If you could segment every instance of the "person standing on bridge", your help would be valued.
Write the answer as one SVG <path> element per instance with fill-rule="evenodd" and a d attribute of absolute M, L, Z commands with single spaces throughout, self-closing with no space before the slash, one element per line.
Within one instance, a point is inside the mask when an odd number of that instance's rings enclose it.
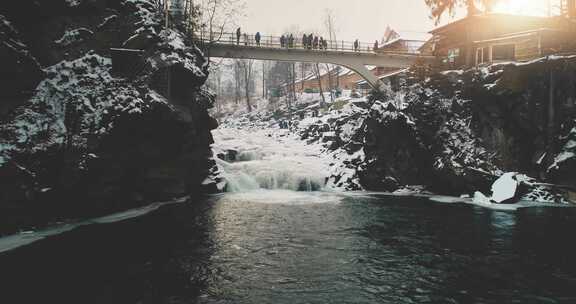
<path fill-rule="evenodd" d="M 260 46 L 261 35 L 260 32 L 258 32 L 255 35 L 255 39 L 257 47 L 258 46 Z"/>
<path fill-rule="evenodd" d="M 319 49 L 323 50 L 321 49 L 323 49 L 324 41 L 323 37 L 321 36 L 319 39 Z"/>
<path fill-rule="evenodd" d="M 378 40 L 376 40 L 374 44 L 374 52 L 378 52 L 377 51 L 379 47 Z"/>
<path fill-rule="evenodd" d="M 355 51 L 357 52 L 359 48 L 359 41 L 357 38 L 354 42 L 354 51 Z"/>
<path fill-rule="evenodd" d="M 294 44 L 294 38 L 293 34 L 290 34 L 289 39 L 288 37 L 289 42 L 288 45 L 289 43 L 289 48 L 293 48 Z"/>
<path fill-rule="evenodd" d="M 313 48 L 313 43 L 314 35 L 311 33 L 308 37 L 308 48 L 311 49 Z"/>
<path fill-rule="evenodd" d="M 281 48 L 284 48 L 285 42 L 285 37 L 283 34 L 280 38 L 280 42 Z"/>
<path fill-rule="evenodd" d="M 240 41 L 241 33 L 241 29 L 239 26 L 236 31 L 237 45 L 239 45 Z"/>
<path fill-rule="evenodd" d="M 324 39 L 323 42 L 323 46 L 324 50 L 327 50 L 328 45 L 327 40 Z"/>
<path fill-rule="evenodd" d="M 313 48 L 316 49 L 318 48 L 318 45 L 319 41 L 318 36 L 315 36 L 313 42 Z"/>

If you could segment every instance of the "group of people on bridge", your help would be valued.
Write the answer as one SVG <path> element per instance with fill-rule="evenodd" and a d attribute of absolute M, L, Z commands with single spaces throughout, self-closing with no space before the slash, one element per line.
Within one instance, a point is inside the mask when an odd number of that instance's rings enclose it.
<path fill-rule="evenodd" d="M 309 35 L 303 34 L 302 41 L 302 47 L 305 49 L 320 49 L 320 50 L 324 49 L 324 50 L 328 49 L 328 41 L 323 38 L 324 37 L 319 37 L 312 34 Z"/>
<path fill-rule="evenodd" d="M 300 42 L 300 47 L 304 49 L 313 50 L 328 50 L 329 45 L 328 44 L 329 41 L 320 36 L 312 34 L 303 34 Z M 283 34 L 279 39 L 281 49 L 282 48 L 292 48 L 297 47 L 298 42 L 293 34 Z M 240 45 L 242 36 L 244 41 L 243 40 L 244 45 L 250 45 L 250 39 L 246 33 L 242 34 L 241 28 L 237 28 L 236 33 L 236 44 Z M 254 36 L 254 41 L 256 46 L 261 46 L 262 35 L 258 31 Z M 359 52 L 360 50 L 360 44 L 358 39 L 356 39 L 353 44 L 354 51 Z M 378 50 L 378 41 L 376 41 L 374 45 L 374 51 Z"/>

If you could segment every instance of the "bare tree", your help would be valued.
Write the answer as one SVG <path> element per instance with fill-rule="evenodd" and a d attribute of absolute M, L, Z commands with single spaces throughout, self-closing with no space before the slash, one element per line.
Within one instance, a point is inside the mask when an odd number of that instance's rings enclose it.
<path fill-rule="evenodd" d="M 250 59 L 241 59 L 243 60 L 238 60 L 240 68 L 241 68 L 243 77 L 246 106 L 247 112 L 251 112 L 253 107 L 250 99 L 253 86 L 253 68 L 254 60 Z"/>
<path fill-rule="evenodd" d="M 328 81 L 328 85 L 327 89 L 328 89 L 330 93 L 330 97 L 331 101 L 334 101 L 334 90 L 335 88 L 333 80 L 333 72 L 335 71 L 334 66 L 333 66 L 329 64 L 325 64 L 325 65 L 327 72 Z"/>
<path fill-rule="evenodd" d="M 321 73 L 319 63 L 315 63 L 314 68 L 314 72 L 316 76 L 318 82 L 319 88 L 319 93 L 322 99 L 322 102 L 325 103 L 325 98 L 323 92 L 321 77 Z"/>
<path fill-rule="evenodd" d="M 241 79 L 242 81 L 241 74 L 241 68 L 240 63 L 237 59 L 236 61 L 235 59 L 233 67 L 234 65 L 233 72 L 235 85 L 234 88 L 235 95 L 234 93 L 235 100 L 235 104 L 238 105 L 240 101 L 241 95 Z"/>
<path fill-rule="evenodd" d="M 294 62 L 292 62 L 291 67 L 291 85 L 292 97 L 292 101 L 295 102 L 296 100 L 296 63 Z M 290 109 L 291 111 L 291 106 Z"/>
<path fill-rule="evenodd" d="M 337 38 L 336 34 L 338 30 L 336 26 L 337 22 L 334 11 L 331 9 L 326 9 L 325 12 L 324 19 L 324 23 L 325 29 L 328 33 L 328 35 L 330 43 L 330 48 L 336 48 L 338 44 L 337 43 Z"/>
<path fill-rule="evenodd" d="M 235 26 L 239 16 L 241 16 L 245 8 L 245 4 L 243 0 L 200 0 L 199 9 L 201 13 L 200 18 L 200 23 L 202 27 L 202 35 L 207 34 L 209 36 L 204 38 L 214 43 L 215 42 L 221 40 L 225 31 L 231 31 L 231 27 Z"/>
<path fill-rule="evenodd" d="M 266 83 L 265 74 L 266 68 L 266 61 L 262 61 L 262 98 L 266 98 Z"/>
<path fill-rule="evenodd" d="M 474 15 L 480 12 L 479 7 L 481 7 L 487 12 L 491 11 L 494 4 L 502 0 L 423 0 L 431 10 L 431 18 L 435 20 L 437 25 L 440 21 L 442 16 L 447 13 L 448 13 L 451 18 L 455 15 L 456 9 L 459 5 L 465 7 L 467 12 L 468 16 Z"/>
<path fill-rule="evenodd" d="M 338 30 L 336 26 L 338 24 L 335 15 L 334 11 L 330 9 L 325 9 L 324 22 L 325 29 L 328 33 L 330 42 L 330 47 L 332 48 L 337 47 L 337 43 L 334 42 L 337 41 L 337 35 Z M 334 83 L 331 72 L 331 71 L 335 69 L 327 64 L 327 68 L 329 72 L 329 80 L 328 84 L 330 92 L 331 100 L 334 100 L 333 92 L 335 88 Z M 335 76 L 336 78 L 336 87 L 340 84 L 339 77 L 339 68 Z"/>

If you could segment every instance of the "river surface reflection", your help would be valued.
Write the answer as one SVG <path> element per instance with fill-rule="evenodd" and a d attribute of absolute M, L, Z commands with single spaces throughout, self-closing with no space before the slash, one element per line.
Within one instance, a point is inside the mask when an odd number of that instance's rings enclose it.
<path fill-rule="evenodd" d="M 30 303 L 36 301 L 67 303 L 576 303 L 576 272 L 574 236 L 576 229 L 576 210 L 572 208 L 530 208 L 513 211 L 498 211 L 465 204 L 443 204 L 424 198 L 377 195 L 346 195 L 323 192 L 310 193 L 262 190 L 251 193 L 229 193 L 190 203 L 169 205 L 147 215 L 117 223 L 85 226 L 0 255 L 0 284 L 6 303 Z"/>

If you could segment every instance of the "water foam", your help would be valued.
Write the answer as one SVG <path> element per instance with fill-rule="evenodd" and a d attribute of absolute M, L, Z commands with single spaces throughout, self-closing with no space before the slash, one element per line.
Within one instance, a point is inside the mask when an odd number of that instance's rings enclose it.
<path fill-rule="evenodd" d="M 284 130 L 271 129 L 259 130 L 244 130 L 224 128 L 214 131 L 215 143 L 213 147 L 216 154 L 223 151 L 232 150 L 237 152 L 235 161 L 227 161 L 218 158 L 217 162 L 227 182 L 226 191 L 231 192 L 243 192 L 264 189 L 272 190 L 279 189 L 298 191 L 318 191 L 324 187 L 327 175 L 326 164 L 319 156 L 319 152 L 316 147 L 307 145 L 298 139 L 291 136 Z"/>

